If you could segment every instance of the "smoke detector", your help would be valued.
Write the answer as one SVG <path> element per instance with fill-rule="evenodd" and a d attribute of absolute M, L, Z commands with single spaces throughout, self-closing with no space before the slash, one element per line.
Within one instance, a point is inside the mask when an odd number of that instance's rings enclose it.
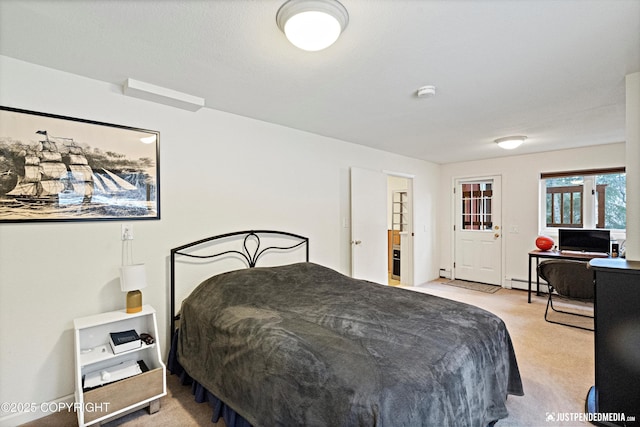
<path fill-rule="evenodd" d="M 426 98 L 435 96 L 436 91 L 436 87 L 432 85 L 428 85 L 418 88 L 417 92 L 417 96 L 421 98 Z"/>

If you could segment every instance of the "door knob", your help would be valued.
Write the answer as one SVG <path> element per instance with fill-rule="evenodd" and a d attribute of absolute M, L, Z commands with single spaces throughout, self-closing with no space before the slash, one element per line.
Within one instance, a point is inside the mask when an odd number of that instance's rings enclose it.
<path fill-rule="evenodd" d="M 362 243 L 361 240 L 354 240 L 356 241 L 352 241 L 351 243 L 357 245 L 361 244 Z"/>
<path fill-rule="evenodd" d="M 500 237 L 500 234 L 499 233 L 495 233 L 494 236 L 494 238 L 496 238 Z"/>

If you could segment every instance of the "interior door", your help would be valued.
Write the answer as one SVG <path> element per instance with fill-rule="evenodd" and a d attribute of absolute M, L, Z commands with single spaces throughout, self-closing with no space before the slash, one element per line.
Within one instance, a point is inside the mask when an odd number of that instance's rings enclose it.
<path fill-rule="evenodd" d="M 387 175 L 381 172 L 351 167 L 351 243 L 352 265 L 352 277 L 371 281 L 383 284 L 388 284 L 387 269 Z"/>
<path fill-rule="evenodd" d="M 492 176 L 484 178 L 457 180 L 455 188 L 455 214 L 454 245 L 455 249 L 454 272 L 454 278 L 459 279 L 473 281 L 497 285 L 501 285 L 502 247 L 501 210 L 501 176 Z"/>

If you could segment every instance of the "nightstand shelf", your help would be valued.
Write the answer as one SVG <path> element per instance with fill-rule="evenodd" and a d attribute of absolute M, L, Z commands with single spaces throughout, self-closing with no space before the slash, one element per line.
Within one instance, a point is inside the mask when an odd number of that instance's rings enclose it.
<path fill-rule="evenodd" d="M 109 344 L 105 344 L 89 349 L 81 349 L 80 356 L 80 364 L 84 366 L 117 357 L 127 354 L 137 352 L 143 350 L 147 348 L 151 348 L 155 347 L 155 343 L 151 345 L 147 345 L 143 343 L 141 347 L 139 348 L 120 353 L 115 355 Z M 85 351 L 90 350 L 87 352 Z"/>
<path fill-rule="evenodd" d="M 74 320 L 75 338 L 75 393 L 79 427 L 106 421 L 148 405 L 151 414 L 159 409 L 159 398 L 166 394 L 165 366 L 162 362 L 158 342 L 148 345 L 143 343 L 141 347 L 115 354 L 108 342 L 110 333 L 134 329 L 139 334 L 147 332 L 154 337 L 158 336 L 156 313 L 151 306 L 145 305 L 140 313 L 127 314 L 125 310 L 111 312 L 80 318 Z M 86 373 L 105 371 L 125 362 L 132 363 L 142 361 L 149 370 L 111 383 L 107 377 L 104 384 L 90 389 L 83 389 Z"/>

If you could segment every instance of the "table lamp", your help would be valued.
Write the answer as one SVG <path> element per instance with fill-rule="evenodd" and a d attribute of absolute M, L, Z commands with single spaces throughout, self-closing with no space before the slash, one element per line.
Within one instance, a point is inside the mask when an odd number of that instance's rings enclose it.
<path fill-rule="evenodd" d="M 121 288 L 122 292 L 127 292 L 126 301 L 126 313 L 136 313 L 142 311 L 142 292 L 139 290 L 147 286 L 145 264 L 133 264 L 131 265 L 126 265 L 121 267 L 120 278 Z"/>

